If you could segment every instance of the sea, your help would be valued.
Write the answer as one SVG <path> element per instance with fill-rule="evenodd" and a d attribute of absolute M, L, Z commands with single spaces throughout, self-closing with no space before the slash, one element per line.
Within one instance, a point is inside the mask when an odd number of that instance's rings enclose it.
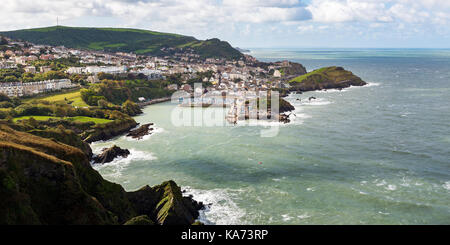
<path fill-rule="evenodd" d="M 289 60 L 303 64 L 309 71 L 326 66 L 341 66 L 359 76 L 369 84 L 363 87 L 292 94 L 285 98 L 296 107 L 289 124 L 271 125 L 253 125 L 241 123 L 237 125 L 219 125 L 203 123 L 210 119 L 206 116 L 197 123 L 173 123 L 179 109 L 176 103 L 167 102 L 146 107 L 143 114 L 135 118 L 138 123 L 154 123 L 154 133 L 138 141 L 122 136 L 106 142 L 96 142 L 91 145 L 95 153 L 113 145 L 129 149 L 132 154 L 127 158 L 120 158 L 108 164 L 94 166 L 104 178 L 122 185 L 129 192 L 146 185 L 154 186 L 168 180 L 175 180 L 187 194 L 206 204 L 206 209 L 201 212 L 199 219 L 207 224 L 299 225 L 314 224 L 450 224 L 450 50 L 428 49 L 251 49 L 251 55 L 263 61 Z M 262 137 L 261 131 L 273 127 L 277 133 L 272 137 Z M 184 108 L 202 114 L 202 108 Z M 318 99 L 309 101 L 312 96 Z"/>

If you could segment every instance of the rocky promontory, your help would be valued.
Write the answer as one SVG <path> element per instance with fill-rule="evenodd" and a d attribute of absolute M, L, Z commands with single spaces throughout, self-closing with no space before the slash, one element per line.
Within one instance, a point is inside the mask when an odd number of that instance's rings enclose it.
<path fill-rule="evenodd" d="M 103 124 L 99 124 L 95 125 L 92 129 L 87 130 L 81 134 L 81 137 L 85 142 L 90 143 L 97 141 L 105 141 L 120 135 L 122 135 L 138 125 L 133 118 L 126 118 L 119 120 L 115 120 L 109 123 Z"/>
<path fill-rule="evenodd" d="M 316 70 L 300 76 L 293 79 L 289 82 L 290 86 L 290 91 L 304 92 L 328 89 L 340 89 L 347 88 L 351 86 L 363 86 L 368 84 L 359 77 L 341 67 L 334 67 L 327 67 Z"/>
<path fill-rule="evenodd" d="M 126 192 L 122 186 L 105 180 L 90 164 L 88 155 L 82 149 L 60 142 L 55 139 L 46 138 L 13 129 L 6 124 L 0 122 L 0 225 L 112 225 L 131 224 L 188 225 L 193 224 L 198 217 L 198 210 L 203 206 L 188 197 L 183 197 L 180 189 L 175 182 L 169 181 L 154 187 L 147 186 L 135 192 Z"/>

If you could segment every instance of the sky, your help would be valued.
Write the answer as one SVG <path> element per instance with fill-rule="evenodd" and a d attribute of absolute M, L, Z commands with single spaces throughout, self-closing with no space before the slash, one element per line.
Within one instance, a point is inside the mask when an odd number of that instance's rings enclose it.
<path fill-rule="evenodd" d="M 202 39 L 217 38 L 228 41 L 234 46 L 245 48 L 406 48 L 450 48 L 450 0 L 38 0 L 2 0 L 0 11 L 0 31 L 50 26 L 55 26 L 57 17 L 60 25 L 91 27 L 127 27 L 182 34 Z"/>

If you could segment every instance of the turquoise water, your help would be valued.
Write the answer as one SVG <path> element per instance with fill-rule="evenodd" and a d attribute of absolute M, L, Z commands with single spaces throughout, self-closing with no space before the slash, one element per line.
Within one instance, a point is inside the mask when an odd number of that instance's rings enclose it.
<path fill-rule="evenodd" d="M 135 119 L 140 123 L 155 122 L 157 130 L 155 134 L 139 142 L 122 137 L 107 142 L 93 143 L 93 149 L 98 152 L 101 148 L 115 144 L 132 150 L 129 159 L 119 159 L 110 164 L 95 167 L 107 179 L 121 184 L 128 190 L 134 190 L 144 185 L 155 185 L 172 178 L 197 199 L 212 204 L 202 215 L 202 220 L 212 224 L 450 224 L 450 50 L 275 50 L 261 49 L 252 51 L 252 55 L 266 61 L 288 59 L 302 63 L 309 70 L 324 66 L 339 65 L 352 71 L 371 85 L 364 87 L 354 87 L 341 91 L 314 92 L 289 96 L 288 100 L 296 107 L 296 116 L 292 123 L 280 127 L 278 136 L 271 138 L 260 138 L 262 126 L 252 127 L 241 125 L 234 127 L 177 127 L 172 124 L 172 110 L 177 107 L 169 103 L 160 104 L 147 107 L 144 114 Z M 318 97 L 317 101 L 297 101 L 311 96 Z"/>

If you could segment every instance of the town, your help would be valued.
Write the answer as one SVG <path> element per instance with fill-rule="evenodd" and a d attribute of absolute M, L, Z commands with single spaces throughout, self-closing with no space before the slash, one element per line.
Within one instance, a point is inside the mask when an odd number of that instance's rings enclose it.
<path fill-rule="evenodd" d="M 192 50 L 188 48 L 180 51 L 171 56 L 157 57 L 146 56 L 120 52 L 110 53 L 100 51 L 82 50 L 33 44 L 9 39 L 1 36 L 0 53 L 0 92 L 12 97 L 32 96 L 37 94 L 78 87 L 101 82 L 98 76 L 106 74 L 126 76 L 130 74 L 149 80 L 163 80 L 174 82 L 167 85 L 165 89 L 172 91 L 183 90 L 187 92 L 193 92 L 193 81 L 201 82 L 205 87 L 207 91 L 253 91 L 273 89 L 284 89 L 289 87 L 288 79 L 306 73 L 302 66 L 296 71 L 292 72 L 293 65 L 300 65 L 287 61 L 272 63 L 262 63 L 246 53 L 241 60 L 230 60 L 215 58 L 209 58 L 203 59 Z M 157 98 L 144 98 L 148 100 Z M 54 79 L 47 79 L 49 76 Z M 70 79 L 74 77 L 78 79 Z"/>

